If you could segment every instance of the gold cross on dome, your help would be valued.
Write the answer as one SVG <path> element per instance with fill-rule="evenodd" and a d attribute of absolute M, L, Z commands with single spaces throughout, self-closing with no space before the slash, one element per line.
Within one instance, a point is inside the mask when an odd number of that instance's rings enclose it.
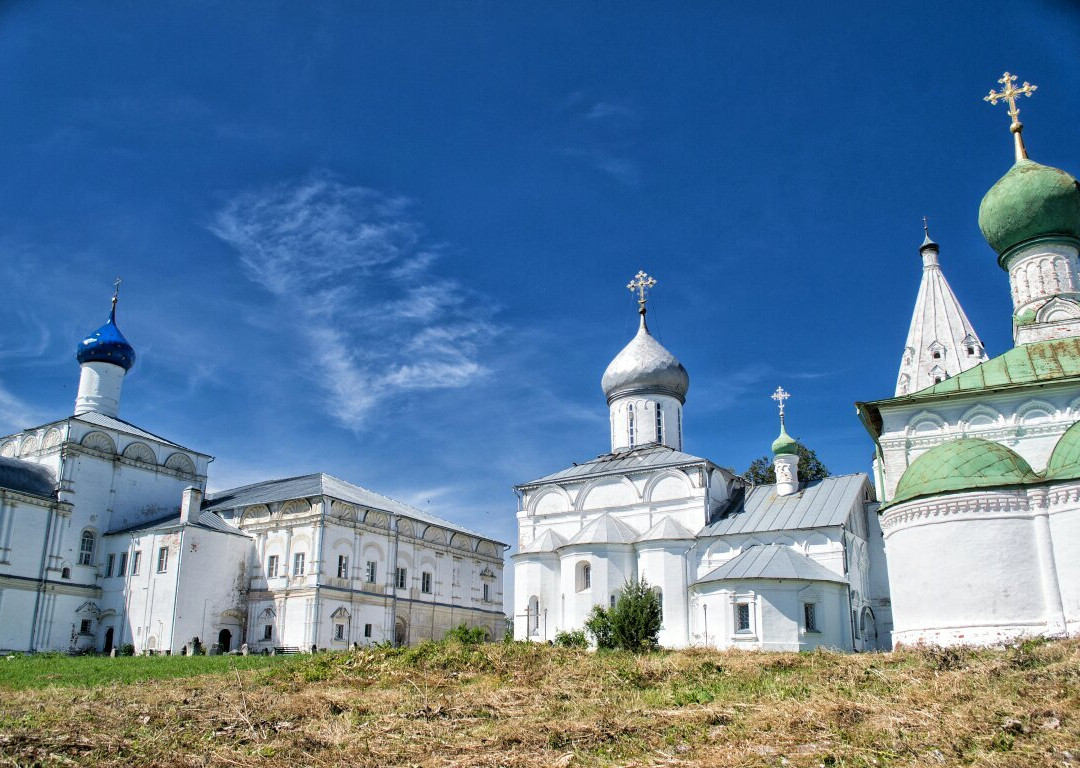
<path fill-rule="evenodd" d="M 639 306 L 643 309 L 647 300 L 647 293 L 658 283 L 655 279 L 643 271 L 639 271 L 627 286 L 632 293 L 637 292 Z"/>
<path fill-rule="evenodd" d="M 1008 112 L 1014 124 L 1018 124 L 1019 111 L 1016 105 L 1017 98 L 1022 95 L 1029 97 L 1037 90 L 1037 86 L 1025 81 L 1019 89 L 1012 84 L 1017 80 L 1017 76 L 1006 71 L 998 81 L 1003 87 L 1000 93 L 990 89 L 989 94 L 984 97 L 984 101 L 996 105 L 999 100 L 1005 100 L 1009 106 Z"/>
<path fill-rule="evenodd" d="M 781 387 L 778 387 L 777 389 L 770 397 L 778 402 L 780 416 L 783 417 L 784 415 L 785 406 L 784 401 L 792 396 Z"/>

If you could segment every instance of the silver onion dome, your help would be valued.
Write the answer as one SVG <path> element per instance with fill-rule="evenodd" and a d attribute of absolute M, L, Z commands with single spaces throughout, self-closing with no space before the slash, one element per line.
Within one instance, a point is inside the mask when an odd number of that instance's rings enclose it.
<path fill-rule="evenodd" d="M 646 324 L 644 312 L 641 312 L 641 325 L 636 335 L 611 362 L 604 373 L 601 384 L 609 404 L 616 398 L 630 394 L 643 393 L 672 396 L 684 403 L 689 384 L 688 372 L 678 359 L 651 336 Z"/>

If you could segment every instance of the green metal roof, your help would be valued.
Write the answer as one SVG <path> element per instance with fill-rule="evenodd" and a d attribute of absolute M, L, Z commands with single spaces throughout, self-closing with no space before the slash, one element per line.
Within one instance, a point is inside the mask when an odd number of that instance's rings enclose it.
<path fill-rule="evenodd" d="M 1003 487 L 1039 481 L 1039 477 L 1022 457 L 1003 445 L 979 438 L 964 438 L 938 445 L 918 457 L 907 469 L 901 478 L 891 505 L 919 497 L 984 488 Z"/>
<path fill-rule="evenodd" d="M 1043 476 L 1048 480 L 1066 480 L 1080 478 L 1080 421 L 1070 427 L 1061 437 L 1055 447 Z"/>

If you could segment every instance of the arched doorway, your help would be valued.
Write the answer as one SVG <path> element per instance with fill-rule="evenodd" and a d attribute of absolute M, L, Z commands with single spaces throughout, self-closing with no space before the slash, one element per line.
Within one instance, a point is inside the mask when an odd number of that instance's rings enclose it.
<path fill-rule="evenodd" d="M 408 640 L 408 629 L 406 621 L 402 618 L 398 617 L 395 623 L 395 645 L 399 647 L 406 645 Z"/>
<path fill-rule="evenodd" d="M 231 648 L 231 632 L 227 629 L 223 629 L 219 631 L 218 642 L 219 647 L 222 653 L 228 652 Z"/>
<path fill-rule="evenodd" d="M 103 649 L 103 653 L 108 654 L 113 650 L 114 635 L 114 631 L 113 627 L 109 627 L 105 633 Z"/>

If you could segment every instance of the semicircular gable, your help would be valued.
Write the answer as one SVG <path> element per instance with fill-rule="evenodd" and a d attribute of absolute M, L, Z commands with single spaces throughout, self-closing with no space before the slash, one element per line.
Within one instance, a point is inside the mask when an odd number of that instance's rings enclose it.
<path fill-rule="evenodd" d="M 86 447 L 103 453 L 116 454 L 116 447 L 112 438 L 104 432 L 98 431 L 93 431 L 86 434 L 81 440 L 81 444 Z"/>
<path fill-rule="evenodd" d="M 364 518 L 364 523 L 370 526 L 375 527 L 385 528 L 389 527 L 389 517 L 384 513 L 377 510 L 368 510 Z"/>
<path fill-rule="evenodd" d="M 961 418 L 959 423 L 962 429 L 967 430 L 976 430 L 989 429 L 1003 425 L 1004 419 L 1002 414 L 994 409 L 982 404 L 978 404 L 967 411 Z"/>
<path fill-rule="evenodd" d="M 909 435 L 916 435 L 920 436 L 933 434 L 947 431 L 947 426 L 943 419 L 936 414 L 927 411 L 923 411 L 913 417 L 909 422 L 907 430 Z"/>
<path fill-rule="evenodd" d="M 14 457 L 16 452 L 16 446 L 14 441 L 10 440 L 0 446 L 0 456 L 8 458 Z"/>
<path fill-rule="evenodd" d="M 1052 420 L 1055 416 L 1057 409 L 1051 404 L 1042 400 L 1031 400 L 1023 404 L 1016 412 L 1016 423 L 1029 426 L 1046 423 Z"/>
<path fill-rule="evenodd" d="M 423 540 L 429 542 L 444 545 L 446 544 L 446 537 L 444 531 L 436 526 L 430 524 L 425 530 L 423 536 Z"/>
<path fill-rule="evenodd" d="M 551 487 L 541 491 L 534 495 L 530 502 L 530 511 L 536 514 L 556 514 L 570 511 L 572 507 L 571 500 L 565 490 L 560 487 Z"/>
<path fill-rule="evenodd" d="M 340 501 L 335 500 L 331 502 L 331 516 L 343 520 L 352 520 L 356 519 L 356 509 L 353 505 Z"/>
<path fill-rule="evenodd" d="M 147 444 L 140 442 L 132 442 L 123 450 L 122 455 L 126 458 L 148 464 L 156 464 L 157 460 L 153 451 Z"/>
<path fill-rule="evenodd" d="M 473 550 L 473 540 L 467 535 L 460 533 L 454 533 L 451 539 L 450 546 L 456 548 L 472 552 Z"/>
<path fill-rule="evenodd" d="M 415 537 L 415 529 L 411 521 L 399 518 L 398 521 L 398 533 L 402 536 Z"/>
<path fill-rule="evenodd" d="M 478 554 L 493 556 L 497 555 L 496 547 L 491 541 L 480 541 L 476 550 Z"/>
<path fill-rule="evenodd" d="M 241 522 L 253 522 L 270 519 L 270 509 L 265 505 L 260 504 L 246 507 L 242 515 Z"/>
<path fill-rule="evenodd" d="M 582 510 L 597 509 L 633 505 L 640 501 L 638 493 L 629 479 L 622 477 L 617 478 L 601 478 L 588 486 L 582 491 L 578 508 Z"/>
<path fill-rule="evenodd" d="M 310 503 L 303 499 L 295 499 L 287 502 L 283 505 L 280 511 L 280 516 L 293 515 L 298 515 L 307 514 L 311 509 Z"/>
<path fill-rule="evenodd" d="M 42 445 L 43 449 L 47 450 L 59 446 L 62 442 L 62 433 L 58 428 L 53 427 L 45 434 Z"/>
<path fill-rule="evenodd" d="M 177 452 L 170 455 L 165 461 L 164 466 L 182 474 L 191 475 L 195 475 L 195 465 L 187 455 L 182 453 Z"/>
<path fill-rule="evenodd" d="M 645 497 L 647 501 L 664 501 L 680 499 L 684 499 L 691 496 L 691 485 L 685 474 L 677 471 L 669 471 L 651 479 L 645 490 Z"/>

